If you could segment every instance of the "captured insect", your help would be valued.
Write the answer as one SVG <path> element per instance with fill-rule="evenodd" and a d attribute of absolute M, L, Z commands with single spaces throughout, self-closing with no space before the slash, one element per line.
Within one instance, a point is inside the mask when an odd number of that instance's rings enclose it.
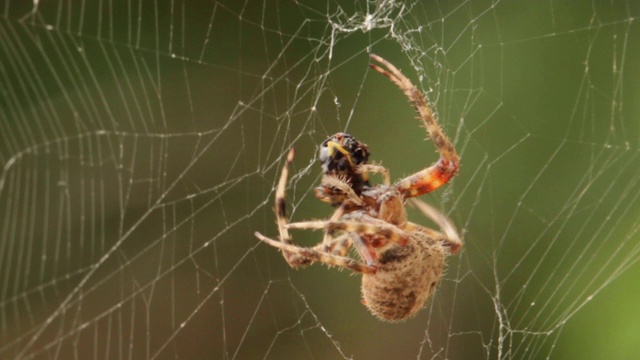
<path fill-rule="evenodd" d="M 417 111 L 421 120 L 440 155 L 439 160 L 432 165 L 392 184 L 388 170 L 382 166 L 367 163 L 370 154 L 367 146 L 348 134 L 338 133 L 330 137 L 320 147 L 320 158 L 324 175 L 320 185 L 316 190 L 316 197 L 337 207 L 330 219 L 289 223 L 286 214 L 285 193 L 289 168 L 295 154 L 293 148 L 289 152 L 276 189 L 275 210 L 280 239 L 274 240 L 256 232 L 257 238 L 281 250 L 286 260 L 294 268 L 317 262 L 348 269 L 362 274 L 362 303 L 378 318 L 392 322 L 405 320 L 418 312 L 433 293 L 442 275 L 446 256 L 458 253 L 463 244 L 455 228 L 445 215 L 433 207 L 415 198 L 437 189 L 448 182 L 458 172 L 459 158 L 453 145 L 441 129 L 424 95 L 394 66 L 382 58 L 372 54 L 371 59 L 378 64 L 370 64 L 371 68 L 387 77 L 402 90 Z M 289 229 L 325 230 L 322 242 L 313 247 L 301 247 L 292 244 Z M 408 221 L 405 206 L 407 200 L 440 227 L 438 231 Z M 384 183 L 371 186 L 367 173 L 379 173 Z M 348 252 L 353 247 L 362 261 L 349 257 Z"/>
<path fill-rule="evenodd" d="M 367 162 L 370 154 L 367 145 L 359 141 L 350 135 L 345 133 L 336 133 L 330 137 L 321 144 L 319 157 L 326 180 L 320 186 L 315 189 L 315 194 L 317 198 L 336 207 L 344 205 L 348 194 L 341 190 L 345 183 L 356 195 L 360 195 L 363 189 L 371 186 L 364 166 Z M 336 187 L 331 185 L 331 178 L 335 178 L 339 179 L 341 183 Z"/>

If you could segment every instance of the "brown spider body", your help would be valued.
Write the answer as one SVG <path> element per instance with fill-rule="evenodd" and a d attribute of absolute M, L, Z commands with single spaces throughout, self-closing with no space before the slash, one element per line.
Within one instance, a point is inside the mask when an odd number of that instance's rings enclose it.
<path fill-rule="evenodd" d="M 433 293 L 442 275 L 445 262 L 445 251 L 440 242 L 421 232 L 415 232 L 410 235 L 408 243 L 403 246 L 394 246 L 378 255 L 378 271 L 374 274 L 363 274 L 361 289 L 364 305 L 377 317 L 392 322 L 404 320 L 416 314 L 424 305 L 427 300 Z"/>
<path fill-rule="evenodd" d="M 415 225 L 408 223 L 402 195 L 396 186 L 377 185 L 362 192 L 363 207 L 342 217 L 344 219 L 357 219 L 361 214 L 382 220 L 404 230 L 409 230 L 407 236 L 394 239 L 393 235 L 383 231 L 373 234 L 363 234 L 365 229 L 355 230 L 373 251 L 369 257 L 373 259 L 378 271 L 374 273 L 363 273 L 361 289 L 363 303 L 376 317 L 392 322 L 401 321 L 415 315 L 432 295 L 442 275 L 445 263 L 445 253 L 447 252 L 438 238 L 432 238 L 429 232 L 411 231 Z"/>
<path fill-rule="evenodd" d="M 440 159 L 434 164 L 391 185 L 388 169 L 378 165 L 367 164 L 369 153 L 366 145 L 347 134 L 338 133 L 330 137 L 321 145 L 320 158 L 324 175 L 316 193 L 317 198 L 338 207 L 330 219 L 290 223 L 286 217 L 285 193 L 289 167 L 294 157 L 293 148 L 289 153 L 276 189 L 276 218 L 280 235 L 278 240 L 269 239 L 256 231 L 255 235 L 261 240 L 280 249 L 289 265 L 295 268 L 317 262 L 348 269 L 362 274 L 362 301 L 376 317 L 389 321 L 401 321 L 417 313 L 433 293 L 442 275 L 447 254 L 455 254 L 461 249 L 462 243 L 454 227 L 445 215 L 429 205 L 414 198 L 432 191 L 446 183 L 458 172 L 458 156 L 452 144 L 442 131 L 424 97 L 399 70 L 382 58 L 371 54 L 372 59 L 385 67 L 370 65 L 373 69 L 385 75 L 405 93 L 418 112 L 423 123 L 440 154 Z M 292 244 L 289 229 L 312 229 L 325 231 L 322 242 L 314 247 L 300 247 Z M 408 201 L 440 227 L 439 232 L 408 221 L 404 203 Z M 370 186 L 368 173 L 380 173 L 384 184 Z M 364 262 L 357 261 L 347 255 L 352 247 Z"/>

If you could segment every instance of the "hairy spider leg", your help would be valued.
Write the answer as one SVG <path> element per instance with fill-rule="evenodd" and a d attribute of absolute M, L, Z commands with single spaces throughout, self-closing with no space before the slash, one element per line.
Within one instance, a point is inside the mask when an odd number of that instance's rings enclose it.
<path fill-rule="evenodd" d="M 346 255 L 352 244 L 349 233 L 345 233 L 333 238 L 329 237 L 329 239 L 326 244 L 322 243 L 315 246 L 312 248 L 320 251 L 327 252 L 335 255 L 346 256 Z"/>
<path fill-rule="evenodd" d="M 332 175 L 323 175 L 321 183 L 326 186 L 333 187 L 341 191 L 344 195 L 344 199 L 342 202 L 346 201 L 347 199 L 352 201 L 355 205 L 362 206 L 363 204 L 361 199 L 349 185 L 349 184 L 337 177 Z"/>
<path fill-rule="evenodd" d="M 343 256 L 345 256 L 352 245 L 355 244 L 356 249 L 361 258 L 365 260 L 366 264 L 370 266 L 375 264 L 377 257 L 374 249 L 361 238 L 357 233 L 353 231 L 346 233 L 334 238 L 332 237 L 334 232 L 329 226 L 324 229 L 324 234 L 323 241 L 320 248 L 324 251 Z M 336 222 L 341 219 L 345 212 L 345 204 L 337 209 L 329 220 L 329 222 Z M 354 214 L 350 214 L 349 217 L 354 217 Z M 361 218 L 363 216 L 357 216 Z M 319 248 L 317 246 L 313 248 Z"/>
<path fill-rule="evenodd" d="M 288 177 L 289 167 L 293 160 L 295 155 L 295 150 L 293 147 L 289 152 L 285 163 L 282 169 L 280 178 L 276 189 L 275 200 L 275 208 L 276 220 L 280 237 L 280 241 L 285 244 L 291 244 L 291 237 L 286 226 L 289 223 L 286 215 L 286 188 Z M 288 252 L 283 249 L 283 256 L 290 266 L 295 267 L 299 267 L 309 265 L 310 261 L 296 253 Z"/>
<path fill-rule="evenodd" d="M 388 242 L 392 242 L 402 246 L 408 244 L 409 236 L 406 232 L 394 225 L 378 219 L 374 218 L 362 213 L 349 213 L 348 220 L 332 221 L 324 221 L 322 220 L 291 223 L 286 226 L 290 229 L 323 229 L 326 233 L 331 234 L 337 231 L 344 231 L 350 234 L 351 242 L 356 248 L 359 254 L 369 266 L 377 262 L 376 248 L 384 247 Z M 368 242 L 361 238 L 361 234 L 369 237 L 369 239 L 378 239 L 381 237 L 387 240 L 383 242 L 374 244 L 373 241 Z"/>
<path fill-rule="evenodd" d="M 326 229 L 325 229 L 322 242 L 320 245 L 324 251 L 332 251 L 335 246 L 333 235 Z M 345 213 L 345 208 L 344 204 L 337 208 L 332 215 L 329 220 L 332 221 L 338 221 Z M 344 255 L 343 253 L 339 255 Z"/>
<path fill-rule="evenodd" d="M 377 260 L 377 255 L 373 247 L 368 244 L 357 232 L 349 232 L 350 239 L 352 244 L 355 244 L 355 248 L 362 259 L 364 259 L 367 265 L 372 266 L 376 264 Z"/>
<path fill-rule="evenodd" d="M 321 220 L 290 223 L 286 225 L 288 229 L 315 229 L 313 230 L 326 229 L 331 233 L 337 231 L 354 232 L 359 234 L 372 236 L 377 235 L 387 239 L 402 246 L 408 243 L 409 235 L 402 229 L 394 225 L 378 219 L 369 216 L 365 214 L 359 214 L 357 220 L 349 220 L 331 221 Z M 353 213 L 348 215 L 354 215 Z"/>
<path fill-rule="evenodd" d="M 402 90 L 419 114 L 425 128 L 440 154 L 440 159 L 433 165 L 397 182 L 395 186 L 405 198 L 415 197 L 425 194 L 434 190 L 446 183 L 457 173 L 459 165 L 459 158 L 452 143 L 443 132 L 424 96 L 397 68 L 384 59 L 374 54 L 370 54 L 371 59 L 383 65 L 386 69 L 374 64 L 370 64 L 371 68 L 386 76 Z"/>
<path fill-rule="evenodd" d="M 463 244 L 457 231 L 449 219 L 437 209 L 421 200 L 414 198 L 409 199 L 410 204 L 414 206 L 438 225 L 441 231 L 437 231 L 419 224 L 408 221 L 404 229 L 411 233 L 418 231 L 427 234 L 432 239 L 436 239 L 442 242 L 450 255 L 454 255 L 459 252 Z"/>
<path fill-rule="evenodd" d="M 355 272 L 366 274 L 375 274 L 377 271 L 377 266 L 373 265 L 367 265 L 350 258 L 336 255 L 317 250 L 313 248 L 308 248 L 300 247 L 271 239 L 255 231 L 254 236 L 270 245 L 280 249 L 287 253 L 296 254 L 313 262 L 320 262 L 330 266 L 336 266 L 342 268 L 347 268 Z"/>
<path fill-rule="evenodd" d="M 462 241 L 458 232 L 449 219 L 439 210 L 423 201 L 419 199 L 411 199 L 411 204 L 415 206 L 423 214 L 438 225 L 444 236 L 441 237 L 447 244 L 451 251 L 451 254 L 457 254 L 462 246 Z"/>
<path fill-rule="evenodd" d="M 286 212 L 286 186 L 288 177 L 289 167 L 293 160 L 295 155 L 295 150 L 292 148 L 289 152 L 285 163 L 282 168 L 280 178 L 276 189 L 275 198 L 275 210 L 278 228 L 281 241 L 288 244 L 291 243 L 291 238 L 286 227 L 288 222 Z"/>
<path fill-rule="evenodd" d="M 329 236 L 327 241 L 312 247 L 312 249 L 340 256 L 346 256 L 348 252 L 354 243 L 354 241 L 357 245 L 358 254 L 363 258 L 368 265 L 373 265 L 375 262 L 375 252 L 363 241 L 361 237 L 354 232 L 344 233 L 336 237 L 331 238 L 325 228 L 325 236 Z"/>
<path fill-rule="evenodd" d="M 389 170 L 384 167 L 380 165 L 372 164 L 363 164 L 356 167 L 356 172 L 360 174 L 364 174 L 368 172 L 381 174 L 383 181 L 384 186 L 390 186 L 391 182 L 390 177 Z"/>

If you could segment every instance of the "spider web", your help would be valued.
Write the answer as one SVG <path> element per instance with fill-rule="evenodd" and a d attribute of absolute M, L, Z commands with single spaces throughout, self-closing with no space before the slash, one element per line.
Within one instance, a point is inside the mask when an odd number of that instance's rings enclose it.
<path fill-rule="evenodd" d="M 565 2 L 443 1 L 351 1 L 244 1 L 47 1 L 4 1 L 0 21 L 0 241 L 0 358 L 224 358 L 487 358 L 630 358 L 640 355 L 636 346 L 639 285 L 640 173 L 638 112 L 639 7 L 632 1 L 594 2 L 577 6 Z M 369 145 L 375 161 L 389 167 L 394 180 L 428 166 L 437 158 L 400 90 L 367 67 L 369 51 L 387 58 L 424 90 L 461 156 L 461 172 L 450 184 L 425 198 L 450 216 L 466 241 L 462 253 L 448 259 L 448 268 L 432 301 L 413 319 L 397 325 L 378 321 L 360 304 L 359 277 L 317 265 L 298 271 L 290 270 L 279 254 L 253 237 L 256 230 L 274 238 L 273 189 L 289 147 L 297 150 L 288 189 L 289 211 L 294 220 L 327 217 L 332 209 L 314 199 L 313 190 L 320 178 L 315 147 L 331 133 L 346 130 Z M 294 232 L 294 242 L 308 247 L 321 239 L 318 232 Z M 413 221 L 428 224 L 416 211 L 409 211 Z"/>

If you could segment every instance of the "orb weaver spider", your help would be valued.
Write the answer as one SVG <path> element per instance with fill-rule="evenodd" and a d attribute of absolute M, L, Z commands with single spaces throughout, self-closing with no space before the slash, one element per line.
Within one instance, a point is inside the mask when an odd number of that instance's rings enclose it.
<path fill-rule="evenodd" d="M 401 89 L 415 108 L 441 158 L 434 164 L 392 184 L 387 169 L 379 165 L 367 164 L 369 154 L 368 147 L 348 134 L 340 133 L 331 136 L 321 145 L 320 154 L 324 175 L 316 193 L 317 198 L 338 207 L 329 219 L 289 223 L 286 216 L 285 192 L 289 168 L 295 153 L 292 148 L 289 152 L 276 189 L 275 208 L 280 240 L 271 239 L 256 231 L 255 236 L 270 245 L 280 249 L 290 266 L 297 268 L 317 262 L 362 273 L 362 303 L 378 318 L 389 321 L 402 321 L 416 314 L 433 293 L 442 275 L 446 255 L 459 253 L 462 242 L 452 223 L 438 210 L 415 197 L 431 192 L 448 182 L 459 170 L 459 158 L 452 143 L 443 132 L 424 96 L 397 68 L 379 56 L 371 54 L 371 59 L 380 65 L 370 64 L 371 68 L 386 76 Z M 304 229 L 325 230 L 322 242 L 314 247 L 300 247 L 291 243 L 290 229 Z M 404 205 L 407 200 L 440 227 L 440 232 L 409 221 Z M 367 173 L 382 174 L 383 184 L 371 186 Z M 350 247 L 355 248 L 362 262 L 348 256 Z"/>

